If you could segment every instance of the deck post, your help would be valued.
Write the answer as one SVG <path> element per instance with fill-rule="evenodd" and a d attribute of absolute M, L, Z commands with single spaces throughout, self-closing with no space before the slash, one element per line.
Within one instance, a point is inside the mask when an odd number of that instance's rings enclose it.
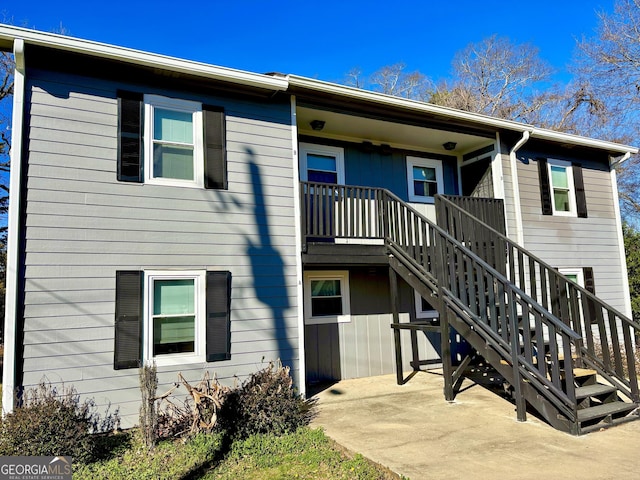
<path fill-rule="evenodd" d="M 449 318 L 449 309 L 443 301 L 443 308 L 440 316 L 441 338 L 441 353 L 444 383 L 444 395 L 446 401 L 454 401 L 453 372 L 451 354 L 450 336 L 449 333 L 450 329 Z"/>
<path fill-rule="evenodd" d="M 399 300 L 398 289 L 397 274 L 393 268 L 389 267 L 390 290 L 392 313 L 392 324 L 399 324 Z M 404 382 L 402 360 L 402 353 L 400 331 L 397 327 L 393 329 L 394 334 L 395 352 L 397 384 L 401 386 Z"/>

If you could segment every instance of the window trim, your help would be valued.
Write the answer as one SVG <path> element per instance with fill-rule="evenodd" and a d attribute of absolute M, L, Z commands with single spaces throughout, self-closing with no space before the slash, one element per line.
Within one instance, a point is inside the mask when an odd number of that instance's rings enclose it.
<path fill-rule="evenodd" d="M 547 161 L 547 172 L 549 180 L 550 200 L 551 201 L 552 215 L 559 216 L 577 217 L 576 194 L 573 173 L 573 167 L 572 163 L 567 161 L 549 158 Z M 560 211 L 556 209 L 553 180 L 552 172 L 551 170 L 553 166 L 562 167 L 566 169 L 568 188 L 569 211 Z"/>
<path fill-rule="evenodd" d="M 558 272 L 566 277 L 570 275 L 576 275 L 576 282 L 580 287 L 585 288 L 584 269 L 581 267 L 566 267 L 562 268 L 558 268 Z"/>
<path fill-rule="evenodd" d="M 422 308 L 422 296 L 418 292 L 414 290 L 415 313 L 416 319 L 428 319 L 439 318 L 439 313 L 436 309 L 424 310 Z"/>
<path fill-rule="evenodd" d="M 301 181 L 308 181 L 308 173 L 307 154 L 315 154 L 327 156 L 333 156 L 336 160 L 336 165 L 337 185 L 345 185 L 344 150 L 342 147 L 337 147 L 325 145 L 300 142 L 299 147 L 300 175 Z"/>
<path fill-rule="evenodd" d="M 204 188 L 204 145 L 203 120 L 203 108 L 202 103 L 193 101 L 173 98 L 150 94 L 144 94 L 144 105 L 143 149 L 144 153 L 144 182 L 149 184 L 175 186 L 195 188 Z M 193 121 L 193 163 L 194 180 L 189 180 L 157 177 L 153 177 L 153 151 L 154 141 L 153 137 L 154 127 L 154 111 L 156 107 L 182 112 L 191 113 Z"/>
<path fill-rule="evenodd" d="M 173 366 L 194 363 L 206 362 L 206 270 L 186 270 L 182 271 L 166 270 L 144 270 L 143 305 L 143 358 L 147 361 L 154 361 L 159 366 Z M 153 282 L 157 279 L 165 280 L 186 279 L 194 279 L 195 293 L 196 297 L 194 302 L 195 308 L 194 353 L 178 353 L 153 356 Z"/>
<path fill-rule="evenodd" d="M 434 168 L 436 171 L 436 182 L 438 193 L 443 194 L 444 192 L 444 183 L 443 164 L 441 160 L 431 159 L 430 158 L 406 156 L 407 170 L 407 179 L 408 197 L 410 202 L 423 203 L 434 203 L 434 196 L 421 196 L 415 194 L 414 186 L 413 167 L 423 167 Z"/>
<path fill-rule="evenodd" d="M 310 271 L 304 272 L 303 278 L 304 290 L 304 316 L 306 325 L 326 324 L 335 323 L 347 323 L 351 322 L 349 281 L 349 271 L 342 271 L 325 270 L 321 271 Z M 311 316 L 311 299 L 311 281 L 319 279 L 326 280 L 339 280 L 340 284 L 342 300 L 342 315 Z"/>

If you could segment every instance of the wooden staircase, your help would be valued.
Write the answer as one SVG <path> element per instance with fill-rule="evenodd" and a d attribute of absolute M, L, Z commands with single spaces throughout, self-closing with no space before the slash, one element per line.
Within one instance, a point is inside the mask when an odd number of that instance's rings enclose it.
<path fill-rule="evenodd" d="M 445 399 L 452 400 L 468 359 L 456 368 L 452 365 L 448 332 L 451 326 L 508 382 L 515 402 L 518 420 L 525 421 L 528 408 L 533 408 L 555 428 L 576 435 L 640 418 L 634 414 L 640 402 L 635 356 L 635 339 L 640 326 L 509 239 L 496 227 L 501 221 L 491 214 L 482 214 L 482 204 L 494 199 L 465 199 L 460 206 L 450 197 L 436 196 L 437 225 L 432 222 L 387 190 L 302 182 L 301 193 L 304 210 L 302 238 L 382 238 L 388 253 L 392 291 L 400 276 L 439 311 Z M 400 326 L 396 304 L 393 326 Z"/>

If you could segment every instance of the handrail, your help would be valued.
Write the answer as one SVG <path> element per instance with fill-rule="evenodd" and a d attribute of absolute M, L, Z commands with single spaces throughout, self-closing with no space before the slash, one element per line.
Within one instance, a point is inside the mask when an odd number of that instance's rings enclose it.
<path fill-rule="evenodd" d="M 502 339 L 499 351 L 511 352 L 504 358 L 511 362 L 515 387 L 519 388 L 523 378 L 527 378 L 539 392 L 557 405 L 568 417 L 575 419 L 577 406 L 573 381 L 574 359 L 570 353 L 578 348 L 581 336 L 567 325 L 553 312 L 542 305 L 466 245 L 427 218 L 388 190 L 382 189 L 302 182 L 301 197 L 303 208 L 303 238 L 383 238 L 387 247 L 399 260 L 430 278 L 437 278 L 439 286 L 438 294 L 450 297 L 468 318 L 467 322 L 480 322 L 484 325 L 480 330 L 489 329 Z M 547 340 L 550 345 L 550 362 L 543 361 L 540 347 Z M 497 347 L 494 339 L 484 334 L 483 338 Z M 537 328 L 533 335 L 528 327 L 533 322 Z"/>
<path fill-rule="evenodd" d="M 640 332 L 640 324 L 627 317 L 584 288 L 563 275 L 554 268 L 495 229 L 480 220 L 445 196 L 436 195 L 436 210 L 439 224 L 472 250 L 494 248 L 493 256 L 498 262 L 496 266 L 513 284 L 517 285 L 531 297 L 562 319 L 569 327 L 580 335 L 577 352 L 581 360 L 607 377 L 635 402 L 640 401 L 640 396 L 634 354 L 634 335 Z M 620 346 L 624 346 L 624 359 L 620 352 Z M 597 334 L 592 330 L 597 327 Z"/>

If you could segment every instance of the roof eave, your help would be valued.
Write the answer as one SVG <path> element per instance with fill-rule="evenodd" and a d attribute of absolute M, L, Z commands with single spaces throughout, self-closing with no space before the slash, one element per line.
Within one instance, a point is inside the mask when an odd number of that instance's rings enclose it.
<path fill-rule="evenodd" d="M 155 68 L 162 68 L 170 71 L 253 87 L 277 91 L 285 91 L 288 87 L 288 81 L 284 78 L 254 73 L 223 67 L 218 67 L 203 63 L 122 47 L 50 33 L 46 33 L 18 27 L 0 25 L 0 44 L 5 46 L 19 38 L 27 44 L 57 49 L 76 53 L 85 54 L 112 60 Z"/>
<path fill-rule="evenodd" d="M 288 75 L 290 87 L 310 90 L 349 98 L 365 102 L 370 102 L 405 109 L 476 124 L 481 124 L 491 128 L 508 130 L 522 133 L 528 131 L 533 138 L 605 150 L 609 152 L 623 154 L 628 152 L 632 154 L 638 153 L 638 148 L 626 145 L 539 128 L 532 125 L 488 116 L 413 100 L 350 87 L 294 75 Z"/>

